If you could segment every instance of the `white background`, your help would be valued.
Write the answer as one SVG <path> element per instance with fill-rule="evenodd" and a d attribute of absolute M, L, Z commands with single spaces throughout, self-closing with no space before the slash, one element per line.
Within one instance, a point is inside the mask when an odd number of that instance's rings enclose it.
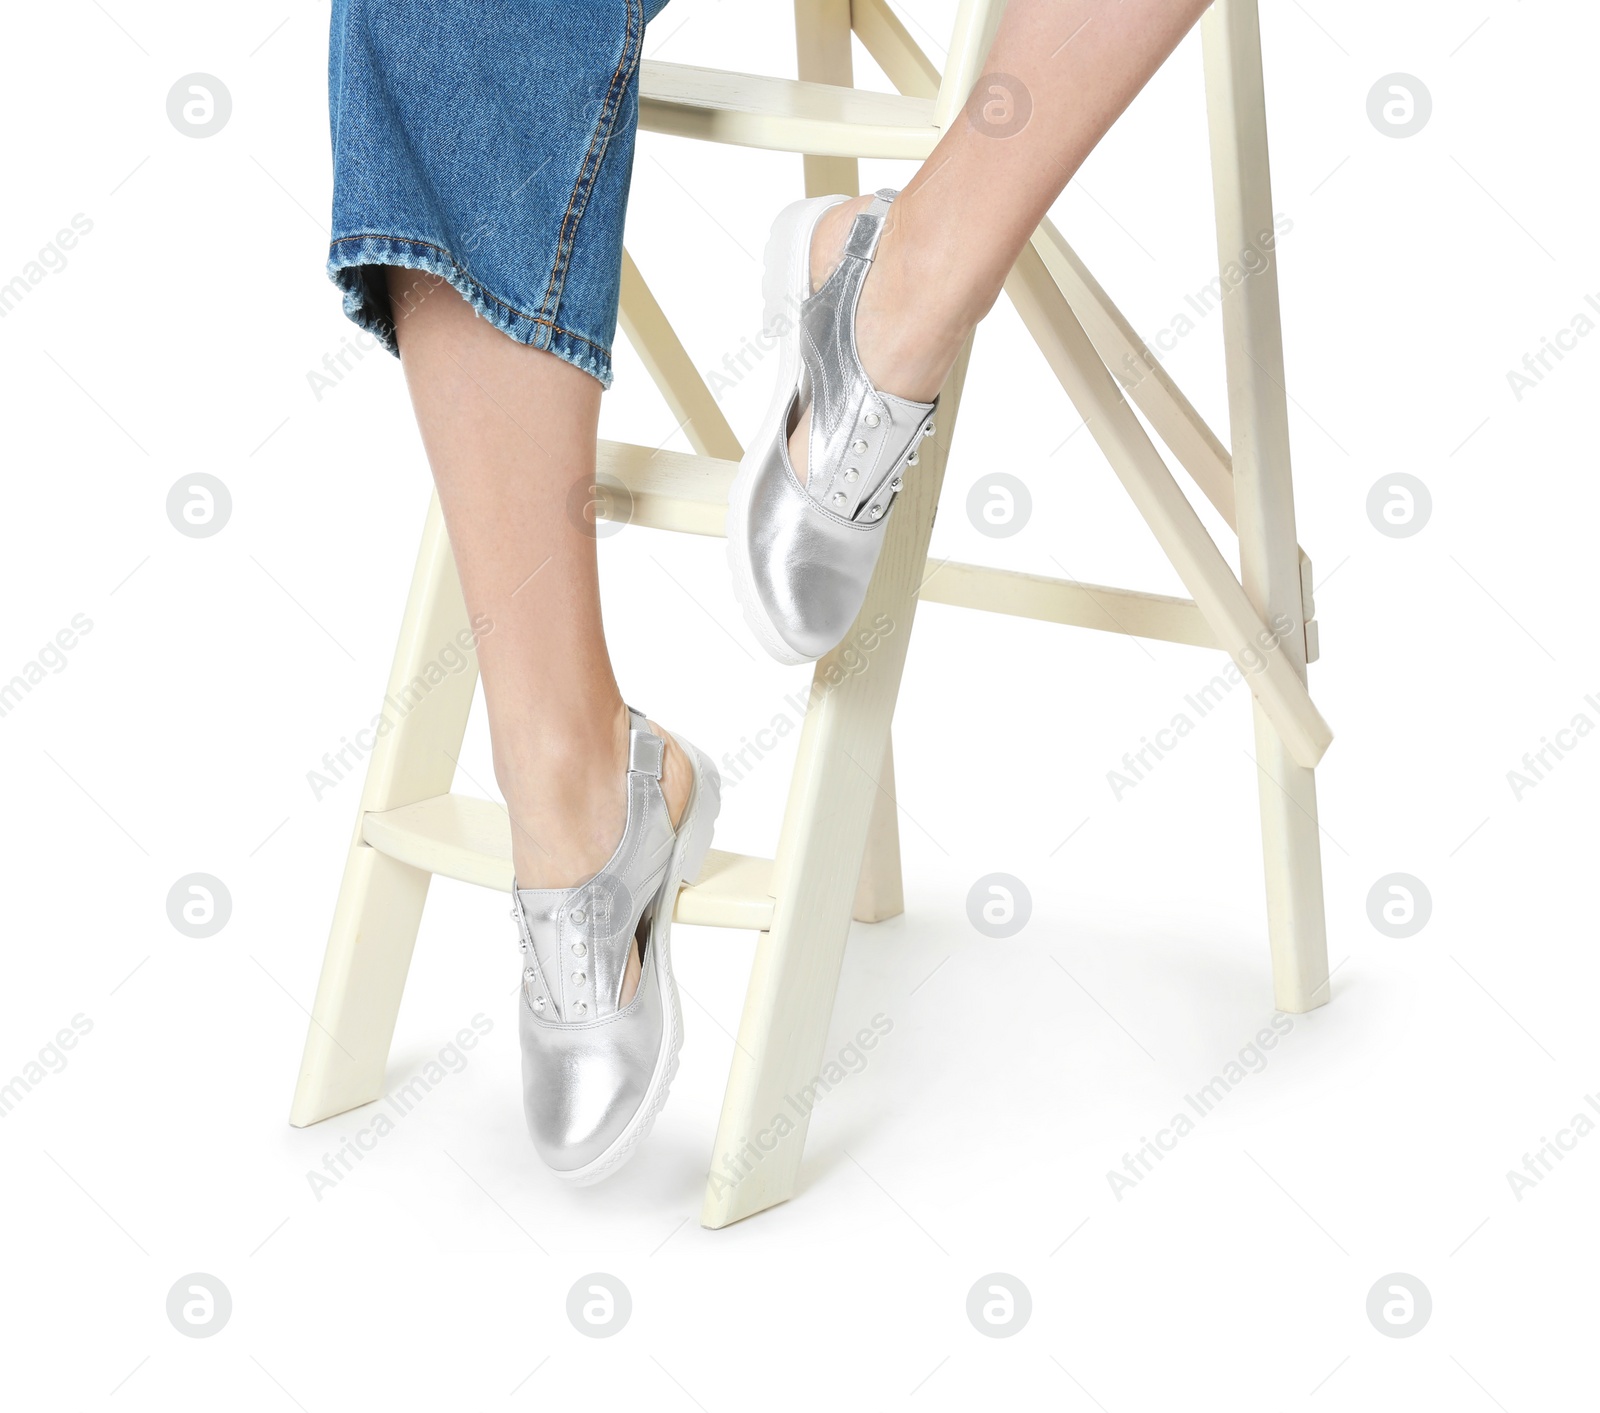
<path fill-rule="evenodd" d="M 94 627 L 1 724 L 9 888 L 0 1083 L 81 1014 L 93 1030 L 5 1116 L 7 1403 L 72 1408 L 762 1407 L 1539 1408 L 1591 1402 L 1597 1135 L 1518 1201 L 1506 1177 L 1600 1090 L 1593 1025 L 1596 736 L 1518 801 L 1506 773 L 1600 693 L 1592 586 L 1595 337 L 1517 400 L 1505 376 L 1596 295 L 1592 8 L 1578 5 L 1266 3 L 1263 21 L 1276 208 L 1294 223 L 1279 245 L 1300 536 L 1315 561 L 1323 654 L 1311 686 L 1337 737 L 1319 773 L 1334 996 L 1120 1202 L 1106 1177 L 1272 1019 L 1250 715 L 1241 692 L 1119 802 L 1105 775 L 1223 665 L 1219 654 L 929 606 L 919 615 L 895 728 L 908 911 L 851 937 L 829 1050 L 882 1011 L 894 1030 L 815 1114 L 795 1199 L 722 1233 L 696 1221 L 754 937 L 684 928 L 676 937 L 689 1034 L 672 1100 L 638 1159 L 602 1188 L 567 1192 L 542 1170 L 521 1125 L 513 991 L 519 964 L 504 898 L 443 880 L 431 893 L 391 1058 L 390 1083 L 407 1080 L 481 1012 L 488 1039 L 320 1202 L 305 1176 L 365 1121 L 358 1113 L 300 1132 L 285 1119 L 359 786 L 350 780 L 315 801 L 305 776 L 378 708 L 429 485 L 397 363 L 374 351 L 319 401 L 306 376 L 352 332 L 323 273 L 329 193 L 325 5 L 73 3 L 10 13 L 3 283 L 81 212 L 94 229 L 0 321 L 7 506 L 0 678 L 10 679 L 80 612 Z M 1183 592 L 1090 439 L 1003 301 L 979 333 L 933 552 L 1164 592 Z M 718 756 L 770 721 L 807 675 L 769 665 L 741 626 L 718 543 L 629 528 L 602 546 L 611 645 L 626 695 Z M 1153 338 L 1215 272 L 1198 37 L 1192 36 L 1092 158 L 1053 214 L 1142 334 Z M 703 369 L 757 331 L 758 256 L 771 214 L 800 190 L 800 159 L 640 137 L 628 246 Z M 793 75 L 789 11 L 775 0 L 675 0 L 650 29 L 649 57 Z M 718 845 L 760 855 L 773 850 L 791 756 L 776 754 L 728 792 Z M 675 422 L 621 339 L 602 434 L 656 446 Z M 1000 468 L 1028 482 L 1034 519 L 1011 541 L 979 536 L 963 512 L 973 482 Z M 1218 316 L 1181 341 L 1167 365 L 1215 427 L 1226 430 Z M 967 921 L 967 889 L 991 871 L 1025 880 L 1034 912 L 1014 940 L 987 940 Z M 594 1270 L 624 1281 L 635 1309 L 616 1339 L 585 1339 L 565 1317 L 568 1288 Z M 1026 1283 L 1034 1314 L 1016 1338 L 984 1339 L 966 1319 L 967 1290 L 991 1271 Z M 183 538 L 165 517 L 168 488 L 201 471 L 230 487 L 233 518 L 214 539 Z M 164 1313 L 168 1288 L 192 1271 L 226 1284 L 234 1314 L 214 1339 L 182 1338 Z M 193 941 L 167 921 L 167 891 L 193 871 L 224 880 L 234 911 L 221 934 Z M 235 107 L 222 132 L 196 142 L 168 122 L 167 91 L 196 70 L 222 79 Z M 1385 1339 L 1366 1318 L 1367 1291 L 1391 1271 L 1425 1283 L 1434 1314 L 1415 1338 Z M 1365 512 L 1370 487 L 1403 470 L 1430 487 L 1433 518 L 1410 539 L 1380 535 Z M 1394 71 L 1419 76 L 1434 99 L 1429 125 L 1399 141 L 1368 121 L 1367 92 Z M 1367 892 L 1395 871 L 1425 882 L 1433 917 L 1406 941 L 1371 926 Z M 954 5 L 917 0 L 899 9 L 937 61 Z M 769 391 L 760 371 L 724 399 L 743 436 Z M 458 789 L 493 788 L 480 710 Z M 903 184 L 910 164 L 866 163 L 864 184 Z"/>

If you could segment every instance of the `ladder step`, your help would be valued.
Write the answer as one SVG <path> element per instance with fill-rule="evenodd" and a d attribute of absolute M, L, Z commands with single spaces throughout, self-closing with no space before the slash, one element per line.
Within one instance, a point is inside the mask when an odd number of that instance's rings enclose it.
<path fill-rule="evenodd" d="M 602 517 L 658 529 L 711 536 L 724 536 L 729 493 L 739 462 L 606 440 L 598 441 L 597 479 L 604 495 L 597 508 Z"/>
<path fill-rule="evenodd" d="M 1193 600 L 930 558 L 919 595 L 921 600 L 1204 647 L 1217 647 L 1217 638 Z M 598 508 L 601 516 L 659 529 L 710 536 L 723 536 L 729 490 L 739 467 L 737 462 L 604 440 L 600 441 L 596 473 L 606 493 Z"/>
<path fill-rule="evenodd" d="M 428 872 L 509 893 L 513 881 L 510 824 L 502 804 L 464 795 L 444 794 L 391 810 L 364 814 L 362 831 L 365 842 L 383 854 Z M 680 892 L 673 918 L 685 924 L 728 927 L 762 931 L 770 927 L 775 899 L 769 894 L 772 861 L 713 849 L 709 853 L 698 881 Z"/>
<path fill-rule="evenodd" d="M 1152 639 L 1211 648 L 1219 647 L 1217 637 L 1193 600 L 951 561 L 931 561 L 918 595 L 920 602 L 933 602 Z"/>
<path fill-rule="evenodd" d="M 939 140 L 932 99 L 647 60 L 641 64 L 639 118 L 642 129 L 683 137 L 763 149 L 827 156 L 924 159 Z"/>

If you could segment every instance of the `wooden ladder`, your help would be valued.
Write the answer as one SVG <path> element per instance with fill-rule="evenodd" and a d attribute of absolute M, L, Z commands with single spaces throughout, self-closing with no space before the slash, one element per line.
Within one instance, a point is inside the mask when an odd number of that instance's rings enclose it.
<path fill-rule="evenodd" d="M 1309 560 L 1297 546 L 1275 260 L 1258 239 L 1273 226 L 1256 0 L 1218 0 L 1202 21 L 1219 258 L 1223 269 L 1251 249 L 1267 261 L 1222 300 L 1233 453 L 1212 432 L 1049 220 L 1042 223 L 1006 281 L 1007 295 L 1191 595 L 1189 599 L 928 559 L 928 546 L 971 346 L 969 339 L 942 394 L 937 435 L 924 443 L 917 475 L 907 479 L 860 622 L 886 615 L 896 627 L 875 645 L 871 673 L 839 672 L 836 651 L 820 662 L 805 721 L 775 860 L 711 851 L 701 877 L 678 897 L 677 921 L 760 931 L 702 1208 L 702 1224 L 718 1228 L 787 1199 L 797 1180 L 807 1120 L 774 1139 L 774 1118 L 820 1071 L 850 920 L 877 921 L 902 911 L 890 726 L 918 599 L 1228 651 L 1253 694 L 1272 967 L 1277 1008 L 1302 1013 L 1329 999 L 1314 769 L 1332 737 L 1306 690 L 1306 664 L 1317 656 Z M 443 646 L 471 641 L 468 618 L 437 500 L 429 508 L 387 693 L 394 727 L 372 750 L 300 1071 L 290 1123 L 308 1125 L 377 1099 L 430 878 L 436 874 L 510 891 L 510 826 L 501 805 L 449 792 L 476 684 L 476 665 L 453 676 L 432 671 Z M 804 155 L 807 194 L 858 191 L 857 158 L 924 158 L 963 110 L 999 20 L 1004 0 L 961 0 L 943 76 L 919 49 L 884 0 L 796 0 L 799 81 L 645 60 L 641 70 L 640 125 L 648 131 Z M 625 488 L 630 523 L 718 537 L 741 447 L 661 309 L 625 253 L 620 322 L 695 448 L 692 456 L 602 440 L 596 480 Z M 1236 578 L 1133 410 L 1135 406 L 1239 539 L 1241 578 Z M 852 87 L 851 31 L 901 92 L 885 95 Z M 1109 369 L 1139 367 L 1125 395 Z"/>

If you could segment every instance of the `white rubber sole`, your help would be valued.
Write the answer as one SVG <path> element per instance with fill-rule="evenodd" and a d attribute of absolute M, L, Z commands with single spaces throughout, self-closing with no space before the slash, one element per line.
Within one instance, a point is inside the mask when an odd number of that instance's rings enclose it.
<path fill-rule="evenodd" d="M 707 756 L 689 742 L 674 736 L 680 748 L 695 764 L 695 783 L 678 831 L 672 859 L 657 904 L 657 923 L 649 950 L 663 1003 L 662 1040 L 650 1083 L 641 1106 L 619 1137 L 602 1153 L 581 1168 L 554 1173 L 571 1186 L 590 1186 L 611 1176 L 629 1160 L 648 1135 L 667 1098 L 677 1070 L 683 1035 L 681 1003 L 671 965 L 669 937 L 679 888 L 697 880 L 710 847 L 715 821 L 720 811 L 720 776 Z"/>
<path fill-rule="evenodd" d="M 800 381 L 800 336 L 799 307 L 810 294 L 810 248 L 815 225 L 826 210 L 851 198 L 843 196 L 828 196 L 791 203 L 774 220 L 764 252 L 762 329 L 772 329 L 782 317 L 789 320 L 789 331 L 780 338 L 779 363 L 772 398 L 755 434 L 750 439 L 730 491 L 726 525 L 726 552 L 736 599 L 753 634 L 771 657 L 788 666 L 815 660 L 795 650 L 783 638 L 763 608 L 755 588 L 746 527 L 749 502 L 758 468 L 774 438 L 784 434 L 786 413 Z"/>

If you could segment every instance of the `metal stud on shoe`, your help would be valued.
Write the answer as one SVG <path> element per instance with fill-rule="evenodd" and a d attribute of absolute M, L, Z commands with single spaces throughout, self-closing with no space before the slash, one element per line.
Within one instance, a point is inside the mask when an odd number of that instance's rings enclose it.
<path fill-rule="evenodd" d="M 853 483 L 858 480 L 859 472 L 854 468 L 848 468 L 844 474 L 844 480 L 848 483 Z"/>
<path fill-rule="evenodd" d="M 868 412 L 864 418 L 865 425 L 871 428 L 877 428 L 880 424 L 880 419 L 876 413 Z"/>
<path fill-rule="evenodd" d="M 843 506 L 846 501 L 846 495 L 842 492 L 835 492 L 832 497 L 832 503 L 836 506 Z"/>

